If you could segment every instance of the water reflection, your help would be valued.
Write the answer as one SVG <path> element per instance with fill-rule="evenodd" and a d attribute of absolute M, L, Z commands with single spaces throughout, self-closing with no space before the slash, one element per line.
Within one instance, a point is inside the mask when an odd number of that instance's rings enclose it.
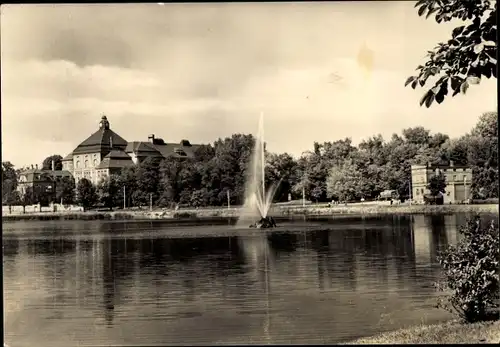
<path fill-rule="evenodd" d="M 244 234 L 240 231 L 217 237 L 183 238 L 137 236 L 117 238 L 113 228 L 135 232 L 151 228 L 151 224 L 99 222 L 74 223 L 73 228 L 82 228 L 82 233 L 74 232 L 72 237 L 57 235 L 28 239 L 12 235 L 4 239 L 5 334 L 7 343 L 15 345 L 42 345 L 107 344 L 279 343 L 333 343 L 421 322 L 422 317 L 434 321 L 446 318 L 446 314 L 433 308 L 435 294 L 432 284 L 438 274 L 436 259 L 439 249 L 451 242 L 456 242 L 456 224 L 462 221 L 462 216 L 401 216 L 381 218 L 348 219 L 325 223 L 314 231 L 299 230 L 265 233 Z M 40 223 L 38 228 L 49 236 L 50 230 L 42 230 L 46 224 Z"/>

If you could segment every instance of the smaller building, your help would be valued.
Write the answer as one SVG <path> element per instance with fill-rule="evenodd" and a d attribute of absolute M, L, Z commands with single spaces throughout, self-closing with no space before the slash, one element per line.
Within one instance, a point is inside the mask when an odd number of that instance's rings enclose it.
<path fill-rule="evenodd" d="M 430 163 L 426 165 L 411 165 L 412 200 L 417 203 L 424 203 L 424 198 L 430 194 L 430 192 L 427 188 L 430 179 L 433 175 L 441 173 L 443 174 L 446 182 L 445 192 L 443 192 L 443 204 L 456 203 L 463 203 L 471 198 L 472 170 L 470 167 L 464 166 L 455 166 L 451 160 L 449 165 L 431 165 Z"/>
<path fill-rule="evenodd" d="M 21 198 L 25 198 L 25 201 L 30 204 L 39 204 L 43 206 L 48 206 L 51 202 L 55 202 L 57 196 L 60 192 L 62 185 L 58 184 L 63 178 L 72 178 L 71 172 L 64 170 L 55 170 L 53 161 L 52 166 L 52 170 L 47 170 L 39 169 L 37 165 L 23 170 L 19 173 L 17 190 Z"/>

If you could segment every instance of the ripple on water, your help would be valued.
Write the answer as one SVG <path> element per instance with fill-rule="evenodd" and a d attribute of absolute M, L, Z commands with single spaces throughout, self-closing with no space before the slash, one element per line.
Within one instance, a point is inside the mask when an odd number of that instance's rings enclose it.
<path fill-rule="evenodd" d="M 22 346 L 115 345 L 244 344 L 335 343 L 413 324 L 448 319 L 447 314 L 432 307 L 436 299 L 433 283 L 440 275 L 435 255 L 449 236 L 456 232 L 453 216 L 446 216 L 444 221 L 417 216 L 413 218 L 384 218 L 329 222 L 318 228 L 289 225 L 288 231 L 245 232 L 227 227 L 173 227 L 155 223 L 114 223 L 98 221 L 82 223 L 50 224 L 58 230 L 44 230 L 44 224 L 30 224 L 28 232 L 17 232 L 15 225 L 4 242 L 4 314 L 6 343 Z M 43 230 L 46 236 L 32 238 L 25 236 Z"/>

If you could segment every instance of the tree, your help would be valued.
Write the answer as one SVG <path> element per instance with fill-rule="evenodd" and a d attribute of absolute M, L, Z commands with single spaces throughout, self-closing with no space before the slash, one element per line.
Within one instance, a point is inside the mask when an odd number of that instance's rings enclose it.
<path fill-rule="evenodd" d="M 479 136 L 485 138 L 493 139 L 498 138 L 498 116 L 497 112 L 486 112 L 481 115 L 477 123 L 470 133 L 474 136 Z"/>
<path fill-rule="evenodd" d="M 16 203 L 19 197 L 17 191 L 17 174 L 14 168 L 14 166 L 11 162 L 5 161 L 7 162 L 2 162 L 2 204 L 10 206 Z"/>
<path fill-rule="evenodd" d="M 62 202 L 67 204 L 71 204 L 74 202 L 75 194 L 75 190 L 76 186 L 73 177 L 63 177 L 57 182 L 56 191 L 56 201 L 60 202 L 61 200 Z"/>
<path fill-rule="evenodd" d="M 92 183 L 87 179 L 83 178 L 78 182 L 77 187 L 77 200 L 79 204 L 83 207 L 84 211 L 93 206 L 94 206 L 98 198 L 96 193 L 96 189 Z"/>
<path fill-rule="evenodd" d="M 440 193 L 445 193 L 446 184 L 445 177 L 441 172 L 435 174 L 430 177 L 429 182 L 427 186 L 427 189 L 429 189 L 430 193 L 433 197 L 437 196 Z"/>
<path fill-rule="evenodd" d="M 409 77 L 406 81 L 405 86 L 409 85 L 414 89 L 418 86 L 424 87 L 430 77 L 436 80 L 432 88 L 427 89 L 419 103 L 428 107 L 435 101 L 441 103 L 448 94 L 449 87 L 451 87 L 453 97 L 459 93 L 465 94 L 470 84 L 479 84 L 482 76 L 488 78 L 497 76 L 497 47 L 496 43 L 497 29 L 496 17 L 497 1 L 479 0 L 474 1 L 454 0 L 445 1 L 437 0 L 419 0 L 415 5 L 418 9 L 418 15 L 428 18 L 433 15 L 438 23 L 451 21 L 453 19 L 463 20 L 464 24 L 453 29 L 450 39 L 446 42 L 438 44 L 432 51 L 428 51 L 428 60 L 425 64 L 417 67 L 418 75 Z"/>
<path fill-rule="evenodd" d="M 466 225 L 458 230 L 463 235 L 456 246 L 449 246 L 443 250 L 438 259 L 444 271 L 444 281 L 438 282 L 438 289 L 450 293 L 445 300 L 438 300 L 438 306 L 452 312 L 458 313 L 459 317 L 470 323 L 493 318 L 498 319 L 498 312 L 500 300 L 499 264 L 500 260 L 499 229 L 493 220 L 487 227 L 484 222 L 477 215 L 475 218 L 468 220 Z"/>
<path fill-rule="evenodd" d="M 114 206 L 120 205 L 121 200 L 121 196 L 119 196 L 120 190 L 119 177 L 115 175 L 109 175 L 111 176 L 104 177 L 99 183 L 97 187 L 97 192 L 99 200 L 104 206 L 110 208 L 111 211 Z"/>
<path fill-rule="evenodd" d="M 331 197 L 337 197 L 341 201 L 345 202 L 355 200 L 362 197 L 362 175 L 352 160 L 347 160 L 340 166 L 335 166 L 331 168 L 326 183 L 328 195 Z"/>
<path fill-rule="evenodd" d="M 127 206 L 134 206 L 134 198 L 138 190 L 137 187 L 136 176 L 137 178 L 137 166 L 127 167 L 122 169 L 120 175 L 118 176 L 118 180 L 117 184 L 118 184 L 121 191 L 125 186 L 125 201 Z M 120 192 L 120 206 L 124 198 L 124 197 Z"/>
<path fill-rule="evenodd" d="M 42 165 L 42 169 L 45 170 L 52 170 L 52 161 L 54 161 L 55 166 L 55 170 L 60 171 L 58 170 L 62 170 L 62 161 L 63 157 L 59 155 L 54 154 L 44 159 Z"/>
<path fill-rule="evenodd" d="M 25 206 L 34 204 L 35 200 L 35 195 L 32 187 L 27 187 L 23 189 L 22 189 L 19 194 L 19 202 L 23 208 L 23 213 L 25 213 Z"/>
<path fill-rule="evenodd" d="M 153 201 L 157 201 L 159 197 L 158 191 L 159 191 L 158 187 L 160 179 L 160 160 L 152 157 L 148 157 L 143 161 L 139 164 L 136 170 L 136 179 L 137 189 L 134 193 L 134 201 L 137 205 L 141 206 L 145 205 L 149 205 L 151 193 Z"/>
<path fill-rule="evenodd" d="M 280 185 L 277 188 L 274 198 L 275 201 L 285 201 L 288 199 L 288 195 L 291 191 L 292 187 L 297 183 L 297 164 L 291 155 L 285 153 L 281 154 L 270 154 L 267 159 L 267 164 L 265 170 L 266 185 L 268 187 L 281 181 Z"/>

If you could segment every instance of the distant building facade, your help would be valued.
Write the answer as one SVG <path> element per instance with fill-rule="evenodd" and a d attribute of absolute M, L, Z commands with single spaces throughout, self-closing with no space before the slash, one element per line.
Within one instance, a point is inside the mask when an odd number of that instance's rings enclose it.
<path fill-rule="evenodd" d="M 55 164 L 53 160 L 51 170 L 38 169 L 38 165 L 19 171 L 17 190 L 21 198 L 28 202 L 31 204 L 39 204 L 46 207 L 50 202 L 55 202 L 58 195 L 63 187 L 64 186 L 58 183 L 65 178 L 71 178 L 72 176 L 70 172 L 65 170 L 55 170 Z"/>
<path fill-rule="evenodd" d="M 444 204 L 455 203 L 461 203 L 471 198 L 472 168 L 465 166 L 455 166 L 452 160 L 448 166 L 442 165 L 411 165 L 412 200 L 418 203 L 424 203 L 424 196 L 431 193 L 427 188 L 430 178 L 437 173 L 441 173 L 445 176 L 446 186 L 445 191 L 443 194 L 443 200 Z"/>
<path fill-rule="evenodd" d="M 106 116 L 102 116 L 99 125 L 99 129 L 87 138 L 62 160 L 63 170 L 70 172 L 77 182 L 83 178 L 85 178 L 96 184 L 102 179 L 112 174 L 119 174 L 123 168 L 134 166 L 149 157 L 161 159 L 172 158 L 190 158 L 194 156 L 195 150 L 201 145 L 193 145 L 188 140 L 183 140 L 179 143 L 166 143 L 160 138 L 155 138 L 155 135 L 149 135 L 148 141 L 140 141 L 128 142 L 116 133 L 111 130 L 109 121 Z"/>

